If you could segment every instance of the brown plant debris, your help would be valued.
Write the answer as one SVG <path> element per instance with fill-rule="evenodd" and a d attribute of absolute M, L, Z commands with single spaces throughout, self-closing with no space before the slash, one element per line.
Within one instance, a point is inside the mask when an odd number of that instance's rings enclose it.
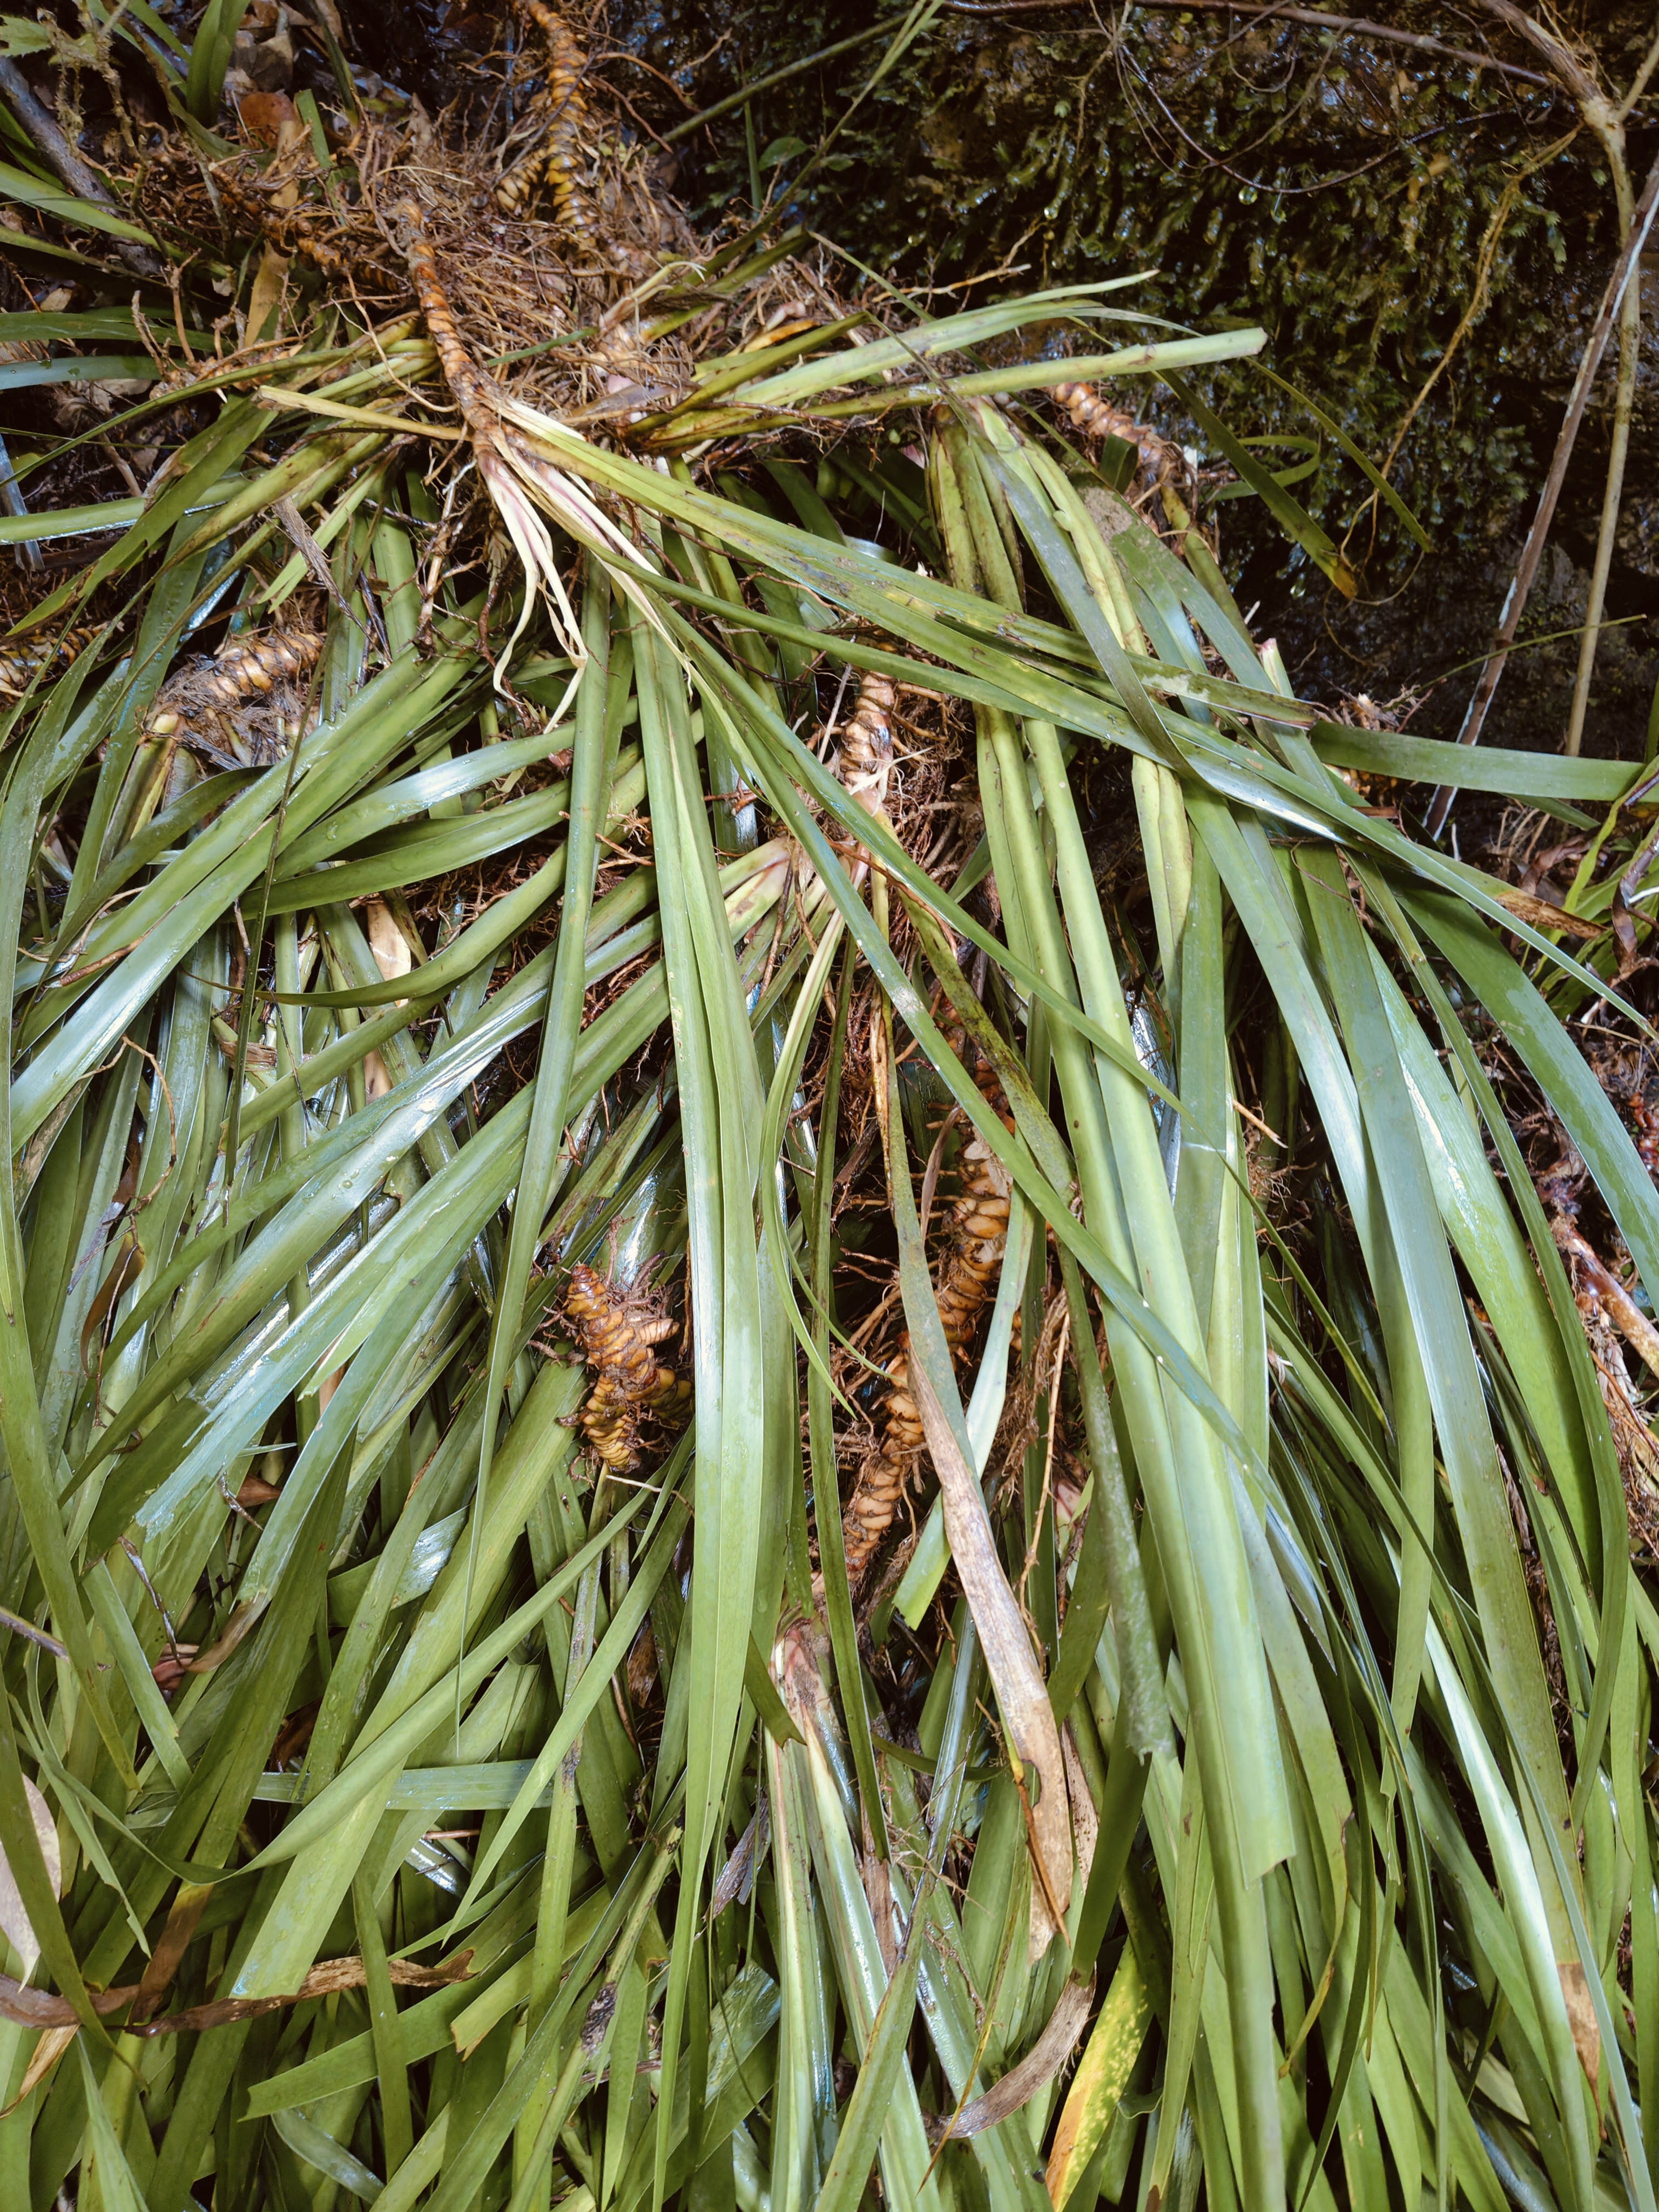
<path fill-rule="evenodd" d="M 565 238 L 585 249 L 596 250 L 598 246 L 587 197 L 577 180 L 585 161 L 582 140 L 589 116 L 582 84 L 588 64 L 562 13 L 539 0 L 520 0 L 525 10 L 542 30 L 548 49 L 547 74 L 532 106 L 533 119 L 545 134 L 505 171 L 493 195 L 497 207 L 508 216 L 521 213 L 544 178 L 550 189 L 559 230 Z"/>
<path fill-rule="evenodd" d="M 354 1956 L 322 1961 L 310 1970 L 295 1992 L 264 1997 L 222 1999 L 143 2023 L 131 2022 L 128 2032 L 151 2036 L 204 2031 L 250 2021 L 278 2008 L 366 1986 L 367 1976 L 363 1959 Z M 73 2028 L 80 2024 L 80 2016 L 67 1999 L 22 1985 L 10 1977 L 0 1973 L 0 2016 L 28 2028 Z M 386 1961 L 389 1978 L 395 1985 L 429 1990 L 470 1979 L 472 1953 L 469 1950 L 432 1969 L 398 1957 Z M 88 1993 L 93 2011 L 103 2019 L 120 2012 L 140 1996 L 140 1984 Z"/>
<path fill-rule="evenodd" d="M 585 1264 L 573 1267 L 564 1309 L 586 1364 L 598 1370 L 593 1388 L 576 1421 L 596 1459 L 612 1474 L 629 1474 L 641 1464 L 641 1427 L 649 1419 L 667 1428 L 680 1426 L 690 1406 L 691 1383 L 661 1362 L 656 1348 L 676 1333 L 678 1324 L 664 1311 L 661 1297 L 638 1285 L 610 1282 Z"/>
<path fill-rule="evenodd" d="M 1084 435 L 1097 438 L 1112 436 L 1136 448 L 1145 468 L 1155 477 L 1160 475 L 1177 452 L 1156 429 L 1140 423 L 1130 411 L 1113 405 L 1085 384 L 1066 380 L 1053 386 L 1053 398 L 1065 409 L 1075 428 Z"/>
<path fill-rule="evenodd" d="M 1624 1487 L 1631 1536 L 1650 1557 L 1659 1557 L 1659 1449 L 1646 1419 L 1620 1344 L 1621 1335 L 1648 1365 L 1659 1352 L 1659 1342 L 1652 1325 L 1565 1214 L 1557 1212 L 1551 1220 L 1552 1233 L 1571 1269 L 1577 1304 L 1595 1370 L 1599 1391 L 1608 1417 Z"/>
<path fill-rule="evenodd" d="M 1010 1179 L 981 1139 L 975 1137 L 963 1147 L 959 1160 L 960 1194 L 951 1209 L 935 1294 L 946 1341 L 958 1363 L 965 1357 L 1000 1265 L 1009 1222 Z M 924 1448 L 923 1422 L 909 1389 L 909 1334 L 906 1329 L 886 1370 L 890 1386 L 881 1411 L 885 1426 L 880 1447 L 866 1459 L 843 1514 L 842 1539 L 848 1577 L 855 1584 L 860 1581 L 891 1526 L 907 1476 Z"/>
<path fill-rule="evenodd" d="M 305 724 L 307 679 L 320 653 L 324 639 L 317 629 L 296 625 L 256 635 L 233 635 L 216 657 L 178 672 L 163 684 L 147 720 L 146 736 L 171 752 L 182 744 L 227 768 L 268 765 L 288 754 Z"/>
<path fill-rule="evenodd" d="M 1040 2037 L 1026 2056 L 982 2095 L 963 2102 L 945 2119 L 924 2112 L 923 2124 L 931 2143 L 936 2146 L 950 2140 L 963 2140 L 985 2131 L 1022 2109 L 1066 2064 L 1087 2024 L 1094 1995 L 1093 1977 L 1067 1981 Z"/>

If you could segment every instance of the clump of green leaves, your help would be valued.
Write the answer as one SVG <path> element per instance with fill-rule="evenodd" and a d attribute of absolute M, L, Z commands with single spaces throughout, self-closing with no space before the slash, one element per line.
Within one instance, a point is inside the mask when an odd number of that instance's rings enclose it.
<path fill-rule="evenodd" d="M 1639 1154 L 1540 988 L 1612 1000 L 1607 948 L 1455 860 L 1415 843 L 1351 778 L 1460 781 L 1569 810 L 1626 800 L 1639 766 L 1477 751 L 1323 722 L 1251 635 L 1198 531 L 1154 532 L 1021 398 L 1069 364 L 987 364 L 984 347 L 1064 315 L 1089 332 L 1096 377 L 1171 376 L 1259 344 L 1250 330 L 1112 347 L 1099 287 L 889 325 L 868 343 L 824 323 L 791 359 L 708 358 L 701 397 L 604 444 L 467 368 L 465 333 L 332 324 L 259 361 L 147 500 L 102 513 L 108 547 L 38 610 L 50 644 L 9 662 L 0 881 L 11 1050 L 0 1205 L 0 1844 L 40 1963 L 0 1979 L 0 2166 L 20 2201 L 283 2207 L 812 2206 L 987 2204 L 1391 2203 L 1653 2202 L 1659 1986 L 1646 1759 L 1659 1616 L 1630 1548 L 1622 1466 L 1569 1279 L 1486 1065 L 1492 1028 L 1559 1118 L 1643 1281 L 1659 1281 L 1659 1203 Z M 847 1189 L 880 1209 L 922 1431 L 919 1544 L 902 1583 L 855 1607 L 839 1534 L 853 1346 Z M 691 1423 L 625 1478 L 579 1454 L 587 1373 L 561 1316 L 574 1264 L 660 1296 L 687 1334 Z M 846 682 L 915 684 L 972 731 L 946 804 L 975 827 L 963 867 L 858 803 L 823 742 Z M 201 733 L 155 704 L 211 619 L 246 640 L 292 617 L 304 588 L 324 631 L 286 754 L 203 772 Z M 1006 1182 L 1010 1215 L 977 1373 L 945 1341 L 924 1218 L 966 1130 Z M 1153 920 L 1139 944 L 1095 881 L 1087 769 L 1122 764 Z M 483 475 L 531 574 L 447 572 L 432 486 Z M 1341 556 L 1291 488 L 1261 469 L 1254 489 L 1326 574 Z M 472 896 L 422 933 L 414 902 L 482 865 Z M 1299 1158 L 1311 1218 L 1301 1231 L 1270 1202 Z M 319 420 L 320 369 L 355 412 Z"/>

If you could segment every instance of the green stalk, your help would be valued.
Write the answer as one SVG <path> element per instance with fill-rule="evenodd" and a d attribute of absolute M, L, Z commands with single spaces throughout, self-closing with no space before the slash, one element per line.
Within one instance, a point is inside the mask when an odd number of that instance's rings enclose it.
<path fill-rule="evenodd" d="M 583 606 L 583 639 L 589 659 L 578 696 L 568 832 L 565 850 L 565 896 L 557 949 L 543 1024 L 542 1048 L 502 1276 L 492 1316 L 472 1550 L 469 1555 L 469 1597 L 502 1397 L 517 1348 L 525 1297 L 546 1209 L 561 1178 L 561 1146 L 579 1035 L 585 983 L 586 944 L 597 856 L 597 837 L 615 757 L 605 731 L 606 668 L 610 628 L 609 593 L 598 564 L 589 562 Z"/>
<path fill-rule="evenodd" d="M 1243 1845 L 1247 1836 L 1254 1877 L 1289 1848 L 1272 1705 L 1255 1627 L 1249 1581 L 1227 1528 L 1235 1510 L 1214 1437 L 1194 1408 L 1165 1389 L 1144 1348 L 1109 1316 L 1108 1330 L 1149 1504 L 1158 1528 L 1196 1715 L 1233 2026 L 1247 2199 L 1276 2203 L 1283 2187 L 1282 2151 L 1272 2049 L 1273 1981 L 1259 1887 L 1246 1879 Z M 1097 1060 L 1092 1080 L 1075 1033 L 1056 1024 L 1054 1054 L 1068 1115 L 1078 1128 L 1075 1149 L 1087 1218 L 1117 1263 L 1138 1279 L 1196 1363 L 1203 1359 L 1192 1296 L 1144 1091 L 1137 1098 L 1119 1067 Z M 1069 960 L 1036 839 L 1012 732 L 991 719 L 1009 765 L 1002 778 L 1009 836 L 1022 846 L 1021 889 L 1036 964 L 1050 982 L 1068 981 L 1074 959 L 1085 1009 L 1101 1026 L 1133 1043 L 1054 726 L 1036 720 L 1026 726 L 1055 842 L 1072 947 Z M 1211 1507 L 1194 1519 L 1194 1484 L 1202 1468 Z"/>

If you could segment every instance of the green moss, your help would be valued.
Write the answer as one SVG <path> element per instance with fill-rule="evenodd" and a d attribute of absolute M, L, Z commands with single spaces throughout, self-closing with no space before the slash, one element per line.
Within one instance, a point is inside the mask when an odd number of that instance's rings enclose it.
<path fill-rule="evenodd" d="M 1444 550 L 1482 538 L 1534 483 L 1602 281 L 1613 234 L 1611 198 L 1583 139 L 1526 174 L 1575 119 L 1563 99 L 1539 88 L 1371 40 L 1279 24 L 1230 31 L 1225 18 L 1141 12 L 1120 41 L 1060 14 L 1006 25 L 946 15 L 863 103 L 827 161 L 791 198 L 799 158 L 781 172 L 785 203 L 907 283 L 949 283 L 1010 264 L 1009 285 L 1155 270 L 1132 297 L 1141 309 L 1202 327 L 1258 320 L 1269 330 L 1272 365 L 1333 411 L 1379 463 L 1469 307 L 1484 245 L 1496 222 L 1485 309 L 1410 428 L 1391 478 Z M 708 100 L 875 19 L 869 12 L 748 0 L 716 57 L 687 76 L 684 58 L 708 41 L 708 11 L 665 9 L 654 46 Z M 787 133 L 814 143 L 842 114 L 883 49 L 878 45 L 760 96 L 753 119 L 757 145 Z M 1225 371 L 1216 379 L 1227 412 L 1259 434 L 1308 430 L 1308 418 L 1250 371 Z M 1366 489 L 1357 471 L 1330 450 L 1296 493 L 1337 534 L 1359 514 Z M 706 206 L 748 192 L 741 117 L 732 118 L 690 173 Z M 1372 588 L 1386 587 L 1410 547 L 1388 516 L 1363 522 L 1354 544 Z M 1599 56 L 1611 79 L 1629 75 L 1626 40 L 1643 36 L 1636 10 L 1603 9 Z M 1394 9 L 1395 20 L 1440 28 L 1426 9 Z M 1252 527 L 1244 503 L 1231 509 L 1230 528 Z M 1150 408 L 1173 428 L 1167 393 Z"/>

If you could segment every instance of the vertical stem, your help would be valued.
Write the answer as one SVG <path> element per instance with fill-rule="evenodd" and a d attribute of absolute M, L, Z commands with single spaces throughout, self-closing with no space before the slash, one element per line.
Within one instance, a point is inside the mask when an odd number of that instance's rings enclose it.
<path fill-rule="evenodd" d="M 1564 750 L 1570 757 L 1580 753 L 1620 512 L 1633 410 L 1640 337 L 1640 290 L 1634 280 L 1626 285 L 1620 313 L 1620 351 L 1612 436 L 1601 520 L 1568 727 Z M 1607 135 L 1603 141 L 1613 172 L 1620 234 L 1628 234 L 1634 219 L 1633 195 L 1622 152 L 1622 131 Z"/>
<path fill-rule="evenodd" d="M 761 211 L 762 203 L 759 163 L 757 156 L 751 102 L 745 99 L 744 105 L 744 133 L 750 183 L 751 208 L 757 214 Z"/>
<path fill-rule="evenodd" d="M 283 1081 L 298 1070 L 303 1057 L 303 1006 L 277 1004 L 276 1040 L 278 1079 Z M 275 926 L 274 987 L 280 993 L 297 993 L 300 984 L 296 916 L 291 913 L 279 916 Z M 278 1118 L 280 1149 L 284 1164 L 298 1158 L 306 1146 L 306 1109 L 296 1095 L 294 1103 L 283 1109 Z M 310 1303 L 308 1273 L 303 1262 L 289 1279 L 287 1292 L 289 1322 L 293 1322 Z M 317 1395 L 313 1393 L 295 1398 L 296 1442 L 302 1446 L 314 1427 L 319 1412 Z M 247 988 L 257 982 L 252 971 L 258 947 L 250 955 Z"/>
<path fill-rule="evenodd" d="M 813 1504 L 830 1644 L 861 1796 L 871 1817 L 878 1852 L 884 1859 L 888 1848 L 879 1782 L 874 1765 L 855 1621 L 845 1562 L 830 1389 L 824 1378 L 829 1368 L 833 1301 L 834 1192 L 838 1117 L 853 978 L 857 963 L 855 948 L 849 945 L 842 963 L 819 1128 L 817 1182 L 809 1229 L 814 1300 L 812 1326 L 819 1361 L 807 1364 L 808 1446 Z"/>

